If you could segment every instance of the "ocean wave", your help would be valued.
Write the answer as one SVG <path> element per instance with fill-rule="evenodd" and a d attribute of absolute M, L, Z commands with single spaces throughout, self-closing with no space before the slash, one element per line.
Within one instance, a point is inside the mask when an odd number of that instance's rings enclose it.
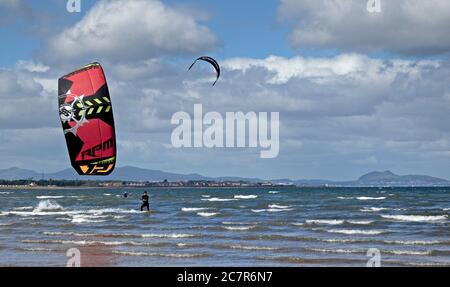
<path fill-rule="evenodd" d="M 191 234 L 142 234 L 141 237 L 146 238 L 186 238 L 195 237 L 195 235 Z"/>
<path fill-rule="evenodd" d="M 234 198 L 237 199 L 255 199 L 259 197 L 256 195 L 234 195 Z"/>
<path fill-rule="evenodd" d="M 259 223 L 257 222 L 235 222 L 227 221 L 223 221 L 222 224 L 227 225 L 255 225 Z"/>
<path fill-rule="evenodd" d="M 36 196 L 37 199 L 60 199 L 66 197 L 64 196 Z"/>
<path fill-rule="evenodd" d="M 436 245 L 450 243 L 447 241 L 429 240 L 384 240 L 383 243 L 388 244 L 410 245 Z"/>
<path fill-rule="evenodd" d="M 109 216 L 107 215 L 85 215 L 82 214 L 78 215 L 74 215 L 72 218 L 71 223 L 81 224 L 88 223 L 99 223 L 107 221 L 105 220 L 97 220 L 101 218 L 106 218 Z"/>
<path fill-rule="evenodd" d="M 320 219 L 316 219 L 314 220 L 306 220 L 305 222 L 308 224 L 318 224 L 335 225 L 340 225 L 344 223 L 344 220 L 330 220 Z"/>
<path fill-rule="evenodd" d="M 193 212 L 197 211 L 208 210 L 212 208 L 192 208 L 184 207 L 180 209 L 184 212 Z"/>
<path fill-rule="evenodd" d="M 387 231 L 379 230 L 363 230 L 345 229 L 333 229 L 325 231 L 332 233 L 336 233 L 352 235 L 378 235 L 386 232 Z"/>
<path fill-rule="evenodd" d="M 180 258 L 192 258 L 205 257 L 209 256 L 209 254 L 203 253 L 153 253 L 137 252 L 121 251 L 113 250 L 112 253 L 120 255 L 133 256 L 144 256 L 159 257 Z"/>
<path fill-rule="evenodd" d="M 46 239 L 42 240 L 23 240 L 22 243 L 41 244 L 58 244 L 69 245 L 92 246 L 101 245 L 106 246 L 154 246 L 155 244 L 148 242 L 123 241 L 106 241 L 84 240 L 51 240 Z"/>
<path fill-rule="evenodd" d="M 45 232 L 42 234 L 53 236 L 66 236 L 85 237 L 89 237 L 112 238 L 175 238 L 173 239 L 182 238 L 186 238 L 195 237 L 195 235 L 191 234 L 178 233 L 164 234 L 160 233 L 142 234 L 120 233 L 85 233 L 65 232 Z"/>
<path fill-rule="evenodd" d="M 256 228 L 256 226 L 224 226 L 223 228 L 227 230 L 236 231 L 245 231 L 250 230 Z"/>
<path fill-rule="evenodd" d="M 288 209 L 292 206 L 286 206 L 274 204 L 269 204 L 268 207 L 270 209 Z"/>
<path fill-rule="evenodd" d="M 4 195 L 8 195 L 12 193 L 13 192 L 0 192 L 0 194 Z"/>
<path fill-rule="evenodd" d="M 450 208 L 443 208 L 443 211 L 450 211 Z"/>
<path fill-rule="evenodd" d="M 346 249 L 335 249 L 317 248 L 304 248 L 304 250 L 316 252 L 327 253 L 347 253 L 345 254 L 354 253 L 365 253 L 365 251 L 364 250 Z"/>
<path fill-rule="evenodd" d="M 19 207 L 13 208 L 13 210 L 20 211 L 32 210 L 35 208 L 32 206 L 26 206 L 22 207 Z"/>
<path fill-rule="evenodd" d="M 412 215 L 379 215 L 382 217 L 386 219 L 396 220 L 400 221 L 419 222 L 434 222 L 443 221 L 447 219 L 447 215 L 432 216 Z"/>
<path fill-rule="evenodd" d="M 373 223 L 375 221 L 371 220 L 349 220 L 345 221 L 351 224 L 358 225 L 368 225 Z"/>
<path fill-rule="evenodd" d="M 304 226 L 305 224 L 306 223 L 301 223 L 295 222 L 290 224 L 293 224 L 291 225 L 298 226 Z"/>
<path fill-rule="evenodd" d="M 385 197 L 358 197 L 355 199 L 362 200 L 383 200 L 387 198 Z"/>
<path fill-rule="evenodd" d="M 232 249 L 250 250 L 268 250 L 266 251 L 273 250 L 278 250 L 279 248 L 274 247 L 260 246 L 256 246 L 238 245 L 229 245 L 228 247 Z"/>
<path fill-rule="evenodd" d="M 423 251 L 405 250 L 383 250 L 382 252 L 384 253 L 398 255 L 420 255 L 422 256 L 427 255 L 431 255 L 432 251 Z"/>
<path fill-rule="evenodd" d="M 32 211 L 34 212 L 38 212 L 53 211 L 62 210 L 63 208 L 63 207 L 53 200 L 44 200 L 39 202 L 37 207 Z"/>
<path fill-rule="evenodd" d="M 53 252 L 60 251 L 56 249 L 44 248 L 38 247 L 36 248 L 17 248 L 20 250 L 32 252 Z"/>
<path fill-rule="evenodd" d="M 208 195 L 201 195 L 201 197 L 206 198 L 210 198 L 212 196 Z"/>
<path fill-rule="evenodd" d="M 200 199 L 204 201 L 216 202 L 220 202 L 233 201 L 238 200 L 234 198 L 220 198 L 215 197 L 211 198 L 208 198 Z"/>
<path fill-rule="evenodd" d="M 270 209 L 251 209 L 251 211 L 255 213 L 268 212 L 280 212 L 291 211 L 294 209 L 288 209 L 284 208 L 286 209 L 272 208 L 268 208 Z"/>
<path fill-rule="evenodd" d="M 204 217 L 210 217 L 218 215 L 218 213 L 211 212 L 207 213 L 209 212 L 198 212 L 197 215 Z"/>
<path fill-rule="evenodd" d="M 281 192 L 279 191 L 270 191 L 267 193 L 272 194 L 277 194 Z"/>
<path fill-rule="evenodd" d="M 354 199 L 354 197 L 344 197 L 340 196 L 336 198 L 338 199 L 345 200 L 350 199 Z"/>
<path fill-rule="evenodd" d="M 368 208 L 364 208 L 360 209 L 360 211 L 365 212 L 377 212 L 385 210 L 389 209 L 388 208 L 378 207 L 366 207 Z"/>

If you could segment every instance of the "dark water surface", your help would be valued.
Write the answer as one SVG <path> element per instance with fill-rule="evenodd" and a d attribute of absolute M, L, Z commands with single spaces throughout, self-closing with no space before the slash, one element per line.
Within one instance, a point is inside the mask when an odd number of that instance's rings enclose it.
<path fill-rule="evenodd" d="M 137 210 L 140 205 L 139 198 L 143 190 L 134 189 L 0 190 L 0 266 L 65 266 L 68 259 L 65 252 L 70 248 L 80 248 L 82 265 L 137 266 L 365 266 L 368 260 L 367 251 L 371 248 L 377 248 L 380 252 L 382 266 L 450 266 L 450 188 L 284 188 L 274 190 L 268 189 L 149 189 L 152 213 L 142 213 Z M 121 197 L 125 191 L 132 195 L 127 198 Z"/>

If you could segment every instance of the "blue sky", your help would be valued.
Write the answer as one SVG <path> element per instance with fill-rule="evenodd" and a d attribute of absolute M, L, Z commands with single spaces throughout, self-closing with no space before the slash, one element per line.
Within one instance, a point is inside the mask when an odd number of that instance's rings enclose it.
<path fill-rule="evenodd" d="M 213 176 L 227 175 L 272 178 L 311 178 L 352 179 L 368 171 L 390 169 L 398 173 L 422 173 L 450 178 L 450 131 L 445 124 L 449 122 L 450 88 L 448 84 L 450 41 L 450 4 L 446 1 L 382 1 L 382 12 L 373 14 L 366 10 L 365 2 L 357 0 L 208 1 L 204 0 L 130 1 L 121 0 L 105 1 L 82 0 L 82 13 L 67 13 L 65 1 L 53 0 L 37 1 L 9 0 L 0 3 L 0 54 L 0 96 L 3 104 L 0 110 L 0 148 L 1 168 L 16 166 L 39 170 L 54 171 L 69 167 L 67 152 L 57 116 L 56 98 L 57 77 L 91 61 L 101 61 L 107 75 L 114 106 L 118 132 L 119 166 L 130 165 L 183 173 L 195 172 Z M 280 154 L 276 159 L 259 159 L 259 149 L 174 149 L 170 147 L 171 117 L 177 110 L 192 113 L 193 104 L 203 103 L 205 110 L 223 113 L 230 111 L 280 112 Z M 186 67 L 199 55 L 208 55 L 218 58 L 222 67 L 222 76 L 215 88 L 209 87 L 210 69 L 202 65 L 187 74 Z"/>

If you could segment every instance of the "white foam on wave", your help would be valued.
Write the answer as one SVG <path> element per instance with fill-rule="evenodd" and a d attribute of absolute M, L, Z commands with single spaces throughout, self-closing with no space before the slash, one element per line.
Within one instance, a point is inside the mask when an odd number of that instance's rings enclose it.
<path fill-rule="evenodd" d="M 434 245 L 446 243 L 445 241 L 431 240 L 385 240 L 384 243 L 389 244 L 409 245 Z"/>
<path fill-rule="evenodd" d="M 357 197 L 358 200 L 382 200 L 386 199 L 386 197 Z"/>
<path fill-rule="evenodd" d="M 206 198 L 210 198 L 212 196 L 208 195 L 201 195 L 201 197 Z"/>
<path fill-rule="evenodd" d="M 208 198 L 200 199 L 204 201 L 216 202 L 220 202 L 233 201 L 238 200 L 234 198 L 223 198 L 211 197 L 213 198 Z"/>
<path fill-rule="evenodd" d="M 344 197 L 340 196 L 336 198 L 338 199 L 345 200 L 350 199 L 354 199 L 354 197 Z"/>
<path fill-rule="evenodd" d="M 175 233 L 173 234 L 142 234 L 141 236 L 144 238 L 186 238 L 193 237 L 196 235 L 190 234 L 179 233 Z"/>
<path fill-rule="evenodd" d="M 259 197 L 256 195 L 234 195 L 234 198 L 237 199 L 255 199 Z"/>
<path fill-rule="evenodd" d="M 209 212 L 198 212 L 197 215 L 204 217 L 210 217 L 215 216 L 219 213 Z"/>
<path fill-rule="evenodd" d="M 396 220 L 400 221 L 419 222 L 432 222 L 443 221 L 447 219 L 447 215 L 432 216 L 414 215 L 379 215 L 382 217 L 386 219 Z"/>
<path fill-rule="evenodd" d="M 120 255 L 133 256 L 144 256 L 159 257 L 180 258 L 190 258 L 203 257 L 208 256 L 207 254 L 193 253 L 151 253 L 139 252 L 119 251 L 113 250 L 112 253 Z"/>
<path fill-rule="evenodd" d="M 255 213 L 268 212 L 282 212 L 291 211 L 294 209 L 288 208 L 282 208 L 284 209 L 276 208 L 271 208 L 267 209 L 251 209 L 251 211 Z"/>
<path fill-rule="evenodd" d="M 37 199 L 60 199 L 66 197 L 64 196 L 36 196 Z"/>
<path fill-rule="evenodd" d="M 109 193 L 105 193 L 103 195 L 107 196 L 111 196 L 113 195 Z"/>
<path fill-rule="evenodd" d="M 277 194 L 281 192 L 279 191 L 270 191 L 267 193 L 272 194 Z"/>
<path fill-rule="evenodd" d="M 37 207 L 32 211 L 35 212 L 41 212 L 50 211 L 63 210 L 63 207 L 53 200 L 44 200 L 39 202 Z"/>
<path fill-rule="evenodd" d="M 450 208 L 443 208 L 443 211 L 450 211 Z"/>
<path fill-rule="evenodd" d="M 429 255 L 433 252 L 429 251 L 424 251 L 406 250 L 383 250 L 383 253 L 385 253 L 397 255 L 419 255 L 423 256 L 425 255 Z"/>
<path fill-rule="evenodd" d="M 332 229 L 330 230 L 325 230 L 328 232 L 332 233 L 336 233 L 352 235 L 378 235 L 386 232 L 382 230 L 362 230 L 344 229 Z"/>
<path fill-rule="evenodd" d="M 319 219 L 315 219 L 313 220 L 306 220 L 305 222 L 308 224 L 319 224 L 336 225 L 340 225 L 344 223 L 344 220 L 334 220 L 336 219 L 331 220 Z"/>
<path fill-rule="evenodd" d="M 256 226 L 224 226 L 223 228 L 227 230 L 234 231 L 245 231 L 250 230 L 256 228 Z"/>
<path fill-rule="evenodd" d="M 273 247 L 260 246 L 256 246 L 238 245 L 230 245 L 229 247 L 232 249 L 253 250 L 276 250 L 279 248 Z"/>
<path fill-rule="evenodd" d="M 385 210 L 387 210 L 387 208 L 379 207 L 368 207 L 360 209 L 360 211 L 365 212 L 377 212 Z"/>
<path fill-rule="evenodd" d="M 0 194 L 2 194 L 7 195 L 13 193 L 11 192 L 0 192 Z"/>
<path fill-rule="evenodd" d="M 205 210 L 209 210 L 211 208 L 203 208 L 205 207 L 199 208 L 195 208 L 183 207 L 181 210 L 184 212 L 193 212 Z"/>
<path fill-rule="evenodd" d="M 274 204 L 270 204 L 268 205 L 269 209 L 288 209 L 292 206 L 286 206 Z"/>
<path fill-rule="evenodd" d="M 335 249 L 317 248 L 304 248 L 307 250 L 315 252 L 328 253 L 343 253 L 347 254 L 352 253 L 362 253 L 364 252 L 360 250 L 346 249 Z"/>

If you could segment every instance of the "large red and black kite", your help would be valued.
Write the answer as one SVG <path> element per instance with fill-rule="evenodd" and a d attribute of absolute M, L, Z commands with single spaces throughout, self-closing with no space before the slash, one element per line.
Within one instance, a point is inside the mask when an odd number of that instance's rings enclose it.
<path fill-rule="evenodd" d="M 58 88 L 58 98 L 59 112 L 72 166 L 81 175 L 109 175 L 114 169 L 116 161 L 116 142 L 114 122 L 111 101 L 103 69 L 99 63 L 92 63 L 60 78 Z"/>

